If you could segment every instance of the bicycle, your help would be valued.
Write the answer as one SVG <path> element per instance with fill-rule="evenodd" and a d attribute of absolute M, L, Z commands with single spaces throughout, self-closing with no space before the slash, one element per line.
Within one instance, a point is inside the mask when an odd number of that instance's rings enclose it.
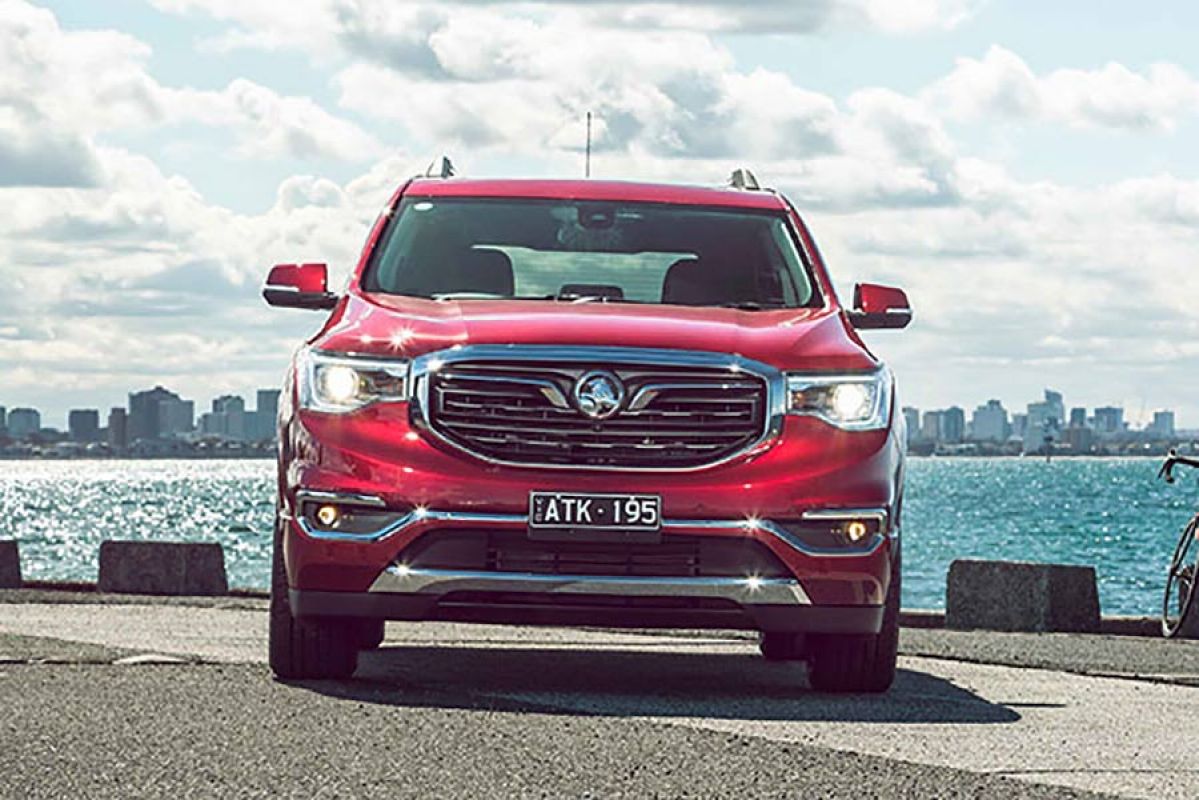
<path fill-rule="evenodd" d="M 1165 638 L 1199 638 L 1199 590 L 1199 511 L 1185 526 L 1173 556 L 1167 576 L 1162 613 L 1162 631 Z M 1174 469 L 1178 464 L 1199 469 L 1199 460 L 1180 456 L 1171 449 L 1158 475 L 1171 485 L 1175 482 Z"/>

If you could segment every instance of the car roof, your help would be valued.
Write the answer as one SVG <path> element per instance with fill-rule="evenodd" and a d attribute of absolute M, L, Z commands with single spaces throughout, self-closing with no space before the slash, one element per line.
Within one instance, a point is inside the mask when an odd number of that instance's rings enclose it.
<path fill-rule="evenodd" d="M 405 196 L 555 199 L 657 203 L 780 211 L 787 207 L 781 196 L 769 190 L 748 190 L 640 182 L 584 179 L 469 179 L 465 178 L 431 179 L 417 178 L 405 189 Z"/>

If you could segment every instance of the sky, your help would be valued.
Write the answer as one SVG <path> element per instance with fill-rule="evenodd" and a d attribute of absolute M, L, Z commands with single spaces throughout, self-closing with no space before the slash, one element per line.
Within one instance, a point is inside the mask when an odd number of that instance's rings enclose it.
<path fill-rule="evenodd" d="M 1134 422 L 1161 408 L 1177 409 L 1181 426 L 1199 427 L 1199 47 L 1199 3 L 1054 0 L 694 0 L 690 2 L 330 0 L 130 0 L 0 3 L 0 406 L 39 406 L 48 425 L 64 427 L 67 408 L 123 406 L 128 391 L 163 383 L 205 407 L 212 396 L 278 385 L 292 349 L 321 322 L 318 313 L 268 309 L 258 296 L 265 272 L 277 262 L 326 261 L 342 277 L 355 260 L 370 225 L 395 187 L 443 151 L 471 176 L 581 176 L 585 112 L 595 113 L 594 175 L 718 185 L 739 165 L 791 197 L 812 229 L 844 299 L 859 280 L 906 288 L 917 316 L 909 330 L 866 333 L 869 345 L 893 366 L 905 406 L 971 408 L 995 397 L 1017 412 L 1049 387 L 1065 393 L 1067 406 L 1123 405 Z"/>

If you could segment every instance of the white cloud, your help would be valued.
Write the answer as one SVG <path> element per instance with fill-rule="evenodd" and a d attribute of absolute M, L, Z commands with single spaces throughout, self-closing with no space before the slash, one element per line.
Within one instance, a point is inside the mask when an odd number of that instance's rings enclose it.
<path fill-rule="evenodd" d="M 134 124 L 153 118 L 158 113 L 147 93 L 141 65 L 148 55 L 148 48 L 127 35 L 110 31 L 63 35 L 51 13 L 17 0 L 0 0 L 0 185 L 38 185 L 51 186 L 92 185 L 98 181 L 98 164 L 91 139 L 95 129 L 122 119 Z"/>
<path fill-rule="evenodd" d="M 865 18 L 881 30 L 894 33 L 910 33 L 927 30 L 948 30 L 956 27 L 973 15 L 983 4 L 982 0 L 866 0 L 861 4 Z"/>
<path fill-rule="evenodd" d="M 325 157 L 348 161 L 363 161 L 383 155 L 384 148 L 375 138 L 355 124 L 331 114 L 307 97 L 287 97 L 247 80 L 238 78 L 221 91 L 206 91 L 162 88 L 159 92 L 160 101 L 173 121 L 192 120 L 213 126 L 231 128 L 238 136 L 240 153 L 249 157 L 289 156 L 303 159 Z"/>
<path fill-rule="evenodd" d="M 65 31 L 52 14 L 21 0 L 0 0 L 0 185 L 81 186 L 96 185 L 101 181 L 96 146 L 106 133 L 188 121 L 230 129 L 238 137 L 240 153 L 247 156 L 325 157 L 358 162 L 383 155 L 383 147 L 357 125 L 328 113 L 308 97 L 287 97 L 241 78 L 219 92 L 163 86 L 146 71 L 151 48 L 131 36 L 113 31 Z"/>
<path fill-rule="evenodd" d="M 211 43 L 218 48 L 249 47 L 272 50 L 300 47 L 318 52 L 337 43 L 353 55 L 398 67 L 429 68 L 428 33 L 448 19 L 476 9 L 495 10 L 501 17 L 527 12 L 539 18 L 567 17 L 590 28 L 623 28 L 644 32 L 648 30 L 811 34 L 837 29 L 870 30 L 891 34 L 950 30 L 972 16 L 985 0 L 710 0 L 633 0 L 452 0 L 443 3 L 426 0 L 295 0 L 283 14 L 274 0 L 150 0 L 158 8 L 175 14 L 203 14 L 231 25 Z"/>
<path fill-rule="evenodd" d="M 269 310 L 258 296 L 262 281 L 273 262 L 326 261 L 338 286 L 355 262 L 367 230 L 401 177 L 415 172 L 416 163 L 396 155 L 380 161 L 370 172 L 344 185 L 314 176 L 294 176 L 279 184 L 276 202 L 262 214 L 242 215 L 206 202 L 184 178 L 164 175 L 151 160 L 119 150 L 100 148 L 104 183 L 91 189 L 0 188 L 0 207 L 17 209 L 14 216 L 0 216 L 0 282 L 19 303 L 0 298 L 0 366 L 7 400 L 18 395 L 53 407 L 61 393 L 95 402 L 106 395 L 116 401 L 129 389 L 164 381 L 194 398 L 275 383 L 291 350 L 316 323 L 315 316 Z"/>
<path fill-rule="evenodd" d="M 1097 69 L 1058 69 L 1039 76 L 1016 54 L 999 46 L 992 46 L 982 59 L 959 58 L 954 71 L 924 91 L 924 99 L 932 107 L 960 119 L 991 117 L 1046 120 L 1081 127 L 1099 127 L 1132 130 L 1174 130 L 1180 118 L 1199 113 L 1199 82 L 1173 64 L 1157 63 L 1140 73 L 1113 61 Z"/>

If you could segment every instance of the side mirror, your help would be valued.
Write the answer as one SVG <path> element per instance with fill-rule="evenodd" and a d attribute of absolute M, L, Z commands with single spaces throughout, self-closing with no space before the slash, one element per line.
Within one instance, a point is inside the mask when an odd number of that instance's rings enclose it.
<path fill-rule="evenodd" d="M 321 262 L 307 264 L 282 264 L 274 266 L 270 272 L 263 290 L 263 297 L 270 306 L 310 309 L 333 309 L 338 301 L 338 295 L 328 292 L 327 283 L 327 266 Z"/>
<path fill-rule="evenodd" d="M 853 309 L 847 313 L 850 321 L 856 329 L 899 329 L 906 328 L 912 320 L 912 310 L 905 292 L 901 289 L 872 284 L 859 284 L 855 286 Z"/>

